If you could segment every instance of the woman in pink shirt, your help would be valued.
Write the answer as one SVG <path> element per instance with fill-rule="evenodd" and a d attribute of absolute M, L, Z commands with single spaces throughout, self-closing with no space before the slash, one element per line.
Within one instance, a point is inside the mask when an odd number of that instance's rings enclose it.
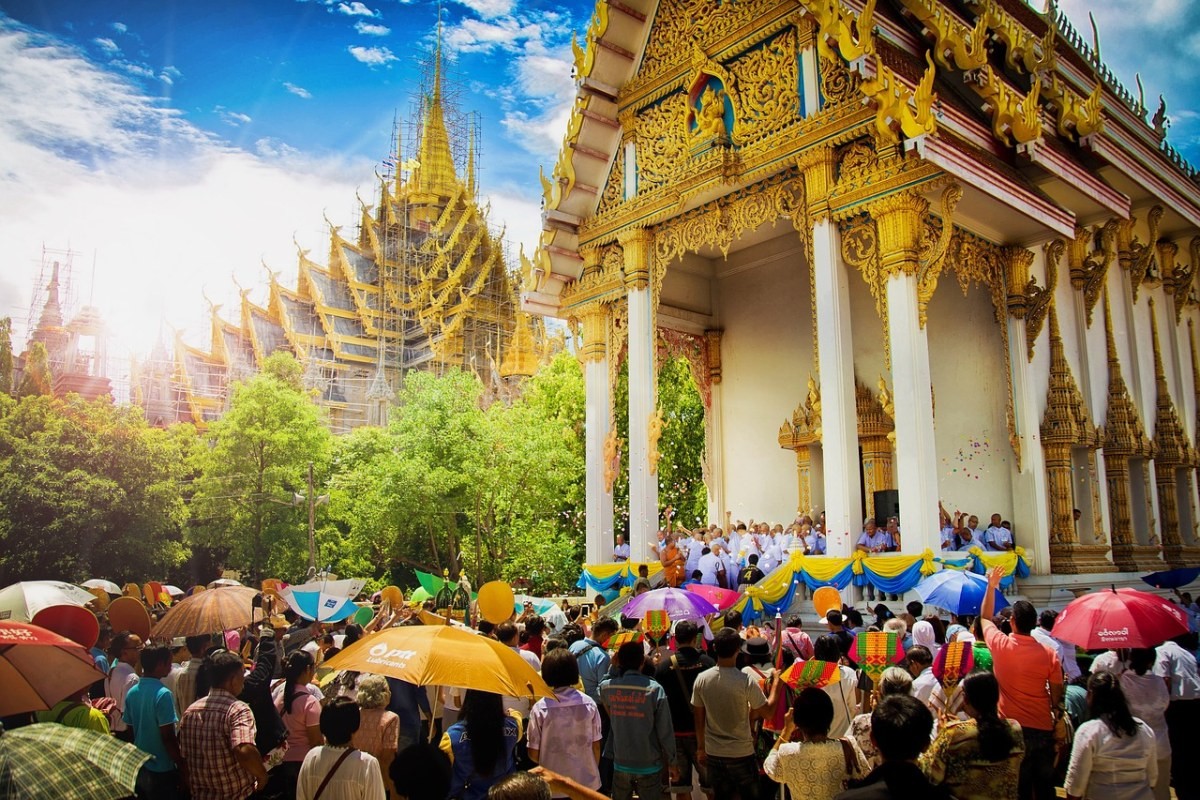
<path fill-rule="evenodd" d="M 287 748 L 283 762 L 270 773 L 272 792 L 278 787 L 281 797 L 294 798 L 300 768 L 309 750 L 322 744 L 323 738 L 320 729 L 321 704 L 309 685 L 314 676 L 315 664 L 313 656 L 306 651 L 298 650 L 289 656 L 283 670 L 284 680 L 274 691 L 275 704 L 288 730 Z"/>

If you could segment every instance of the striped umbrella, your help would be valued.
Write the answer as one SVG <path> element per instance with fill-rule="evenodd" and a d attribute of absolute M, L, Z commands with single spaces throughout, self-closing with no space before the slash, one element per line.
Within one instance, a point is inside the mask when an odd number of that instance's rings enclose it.
<path fill-rule="evenodd" d="M 254 615 L 253 600 L 258 593 L 254 588 L 242 586 L 232 586 L 209 590 L 188 597 L 171 608 L 153 628 L 153 638 L 158 639 L 197 635 L 235 629 L 252 624 Z"/>
<path fill-rule="evenodd" d="M 352 599 L 362 590 L 363 580 L 337 580 L 335 581 L 316 581 L 304 584 L 288 586 L 281 591 L 281 595 L 294 612 L 307 619 L 323 622 L 337 622 L 353 616 L 360 608 Z"/>
<path fill-rule="evenodd" d="M 0 737 L 0 798 L 21 798 L 25 800 L 59 800 L 64 797 L 76 800 L 119 800 L 133 795 L 138 772 L 150 755 L 109 735 L 87 729 L 73 728 L 54 723 L 39 723 L 3 733 Z"/>

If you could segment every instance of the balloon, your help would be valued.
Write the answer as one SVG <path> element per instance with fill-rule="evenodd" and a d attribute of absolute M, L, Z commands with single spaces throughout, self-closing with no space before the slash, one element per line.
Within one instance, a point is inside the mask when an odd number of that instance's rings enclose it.
<path fill-rule="evenodd" d="M 482 618 L 494 624 L 498 624 L 508 620 L 513 616 L 515 599 L 514 594 L 509 584 L 502 581 L 491 581 L 480 587 L 477 601 L 479 612 Z"/>
<path fill-rule="evenodd" d="M 149 614 L 144 604 L 136 597 L 125 596 L 113 600 L 108 609 L 109 621 L 114 633 L 126 630 L 133 632 L 144 640 L 148 640 L 150 635 L 151 623 Z"/>
<path fill-rule="evenodd" d="M 43 608 L 35 614 L 31 623 L 59 634 L 87 648 L 93 647 L 97 642 L 100 628 L 95 614 L 87 608 L 78 606 L 62 605 Z"/>
<path fill-rule="evenodd" d="M 368 607 L 361 607 L 353 616 L 353 622 L 361 626 L 366 625 L 371 621 L 374 615 L 372 609 Z"/>
<path fill-rule="evenodd" d="M 814 592 L 812 601 L 816 612 L 819 617 L 824 618 L 829 610 L 841 610 L 842 606 L 842 602 L 838 588 L 831 586 L 826 586 L 818 589 Z"/>
<path fill-rule="evenodd" d="M 400 607 L 404 601 L 404 597 L 402 591 L 397 587 L 393 585 L 389 585 L 380 592 L 381 600 L 388 602 L 391 608 L 395 609 Z"/>

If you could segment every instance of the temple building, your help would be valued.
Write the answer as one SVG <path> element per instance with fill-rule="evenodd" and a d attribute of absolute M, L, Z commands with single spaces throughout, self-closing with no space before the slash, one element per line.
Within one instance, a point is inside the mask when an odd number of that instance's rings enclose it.
<path fill-rule="evenodd" d="M 397 144 L 379 179 L 377 202 L 371 207 L 360 200 L 361 216 L 356 235 L 343 236 L 340 228 L 329 222 L 329 251 L 323 264 L 298 247 L 298 280 L 289 287 L 269 268 L 266 302 L 253 302 L 250 288 L 240 289 L 240 307 L 227 317 L 210 302 L 211 334 L 204 346 L 191 345 L 177 334 L 172 355 L 161 343 L 150 358 L 135 365 L 131 395 L 155 425 L 184 420 L 204 427 L 226 410 L 231 383 L 254 374 L 265 358 L 278 351 L 291 352 L 304 366 L 304 380 L 326 410 L 335 433 L 366 424 L 383 425 L 404 372 L 459 367 L 477 372 L 488 389 L 489 399 L 506 399 L 540 364 L 549 341 L 542 322 L 517 308 L 518 279 L 506 254 L 502 231 L 493 231 L 476 193 L 477 118 L 455 125 L 462 118 L 445 95 L 439 46 L 428 91 L 422 94 L 407 153 Z"/>
<path fill-rule="evenodd" d="M 940 508 L 1008 519 L 1032 573 L 1021 590 L 1046 605 L 1061 588 L 1133 580 L 1139 572 L 1200 563 L 1197 433 L 1200 362 L 1194 328 L 1200 314 L 1195 276 L 1200 262 L 1200 187 L 1196 172 L 1165 140 L 1168 119 L 1122 85 L 1052 2 L 1043 14 L 1019 0 L 621 0 L 601 0 L 575 55 L 577 95 L 556 165 L 544 184 L 543 234 L 521 297 L 529 312 L 571 321 L 581 331 L 587 388 L 587 562 L 611 562 L 613 459 L 628 458 L 632 561 L 645 559 L 659 523 L 656 370 L 664 357 L 687 357 L 705 403 L 707 435 L 706 474 L 711 516 L 790 522 L 799 513 L 826 512 L 830 556 L 850 557 L 863 522 L 882 503 L 900 511 L 903 557 L 940 552 Z M 629 371 L 629 441 L 614 440 L 613 389 L 622 362 Z"/>

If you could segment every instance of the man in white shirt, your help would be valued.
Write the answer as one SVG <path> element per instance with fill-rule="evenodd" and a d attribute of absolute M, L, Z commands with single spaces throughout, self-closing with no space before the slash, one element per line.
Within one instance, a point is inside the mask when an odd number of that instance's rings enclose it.
<path fill-rule="evenodd" d="M 1044 610 L 1039 617 L 1039 626 L 1032 631 L 1031 636 L 1058 655 L 1067 682 L 1080 676 L 1081 672 L 1078 664 L 1074 645 L 1059 640 L 1051 634 L 1058 614 L 1056 610 Z"/>
<path fill-rule="evenodd" d="M 132 735 L 128 726 L 124 721 L 125 699 L 129 689 L 140 681 L 135 667 L 139 662 L 143 643 L 139 635 L 126 631 L 115 634 L 108 652 L 114 660 L 113 665 L 104 683 L 105 695 L 113 700 L 119 712 L 114 718 L 110 719 L 112 732 L 125 741 L 132 742 Z"/>
<path fill-rule="evenodd" d="M 706 585 L 719 586 L 717 575 L 718 568 L 721 563 L 719 557 L 709 548 L 705 546 L 699 559 L 697 568 L 701 573 L 701 583 Z"/>
<path fill-rule="evenodd" d="M 929 649 L 922 645 L 915 645 L 908 651 L 906 664 L 908 670 L 913 679 L 911 695 L 927 706 L 931 705 L 931 696 L 934 690 L 939 684 L 937 679 L 932 672 L 933 659 Z"/>
<path fill-rule="evenodd" d="M 878 530 L 875 518 L 868 518 L 864 524 L 864 529 L 857 543 L 857 549 L 872 554 L 883 553 L 887 547 L 888 539 L 886 532 Z"/>
<path fill-rule="evenodd" d="M 1179 798 L 1200 796 L 1200 765 L 1195 758 L 1186 756 L 1194 747 L 1200 735 L 1200 680 L 1195 657 L 1175 640 L 1166 641 L 1158 647 L 1154 674 L 1167 679 L 1171 699 L 1165 714 L 1172 753 L 1179 755 L 1172 758 L 1171 770 L 1172 776 L 1171 784 Z"/>
<path fill-rule="evenodd" d="M 988 551 L 1005 551 L 1013 549 L 1013 538 L 1010 530 L 1003 526 L 1001 516 L 993 513 L 989 526 L 985 532 L 982 541 Z"/>
<path fill-rule="evenodd" d="M 616 542 L 613 552 L 613 562 L 628 562 L 630 558 L 630 546 L 626 543 L 622 534 L 616 534 L 615 540 Z"/>
<path fill-rule="evenodd" d="M 810 528 L 808 532 L 803 537 L 804 551 L 806 555 L 826 555 L 826 536 L 816 528 Z"/>
<path fill-rule="evenodd" d="M 510 621 L 506 621 L 496 626 L 495 633 L 498 641 L 502 644 L 509 647 L 519 655 L 536 672 L 540 672 L 541 662 L 535 653 L 519 648 L 519 630 L 516 624 Z M 513 710 L 520 714 L 523 720 L 528 721 L 532 705 L 531 699 L 527 697 L 511 697 L 505 696 L 502 701 L 506 710 Z"/>

